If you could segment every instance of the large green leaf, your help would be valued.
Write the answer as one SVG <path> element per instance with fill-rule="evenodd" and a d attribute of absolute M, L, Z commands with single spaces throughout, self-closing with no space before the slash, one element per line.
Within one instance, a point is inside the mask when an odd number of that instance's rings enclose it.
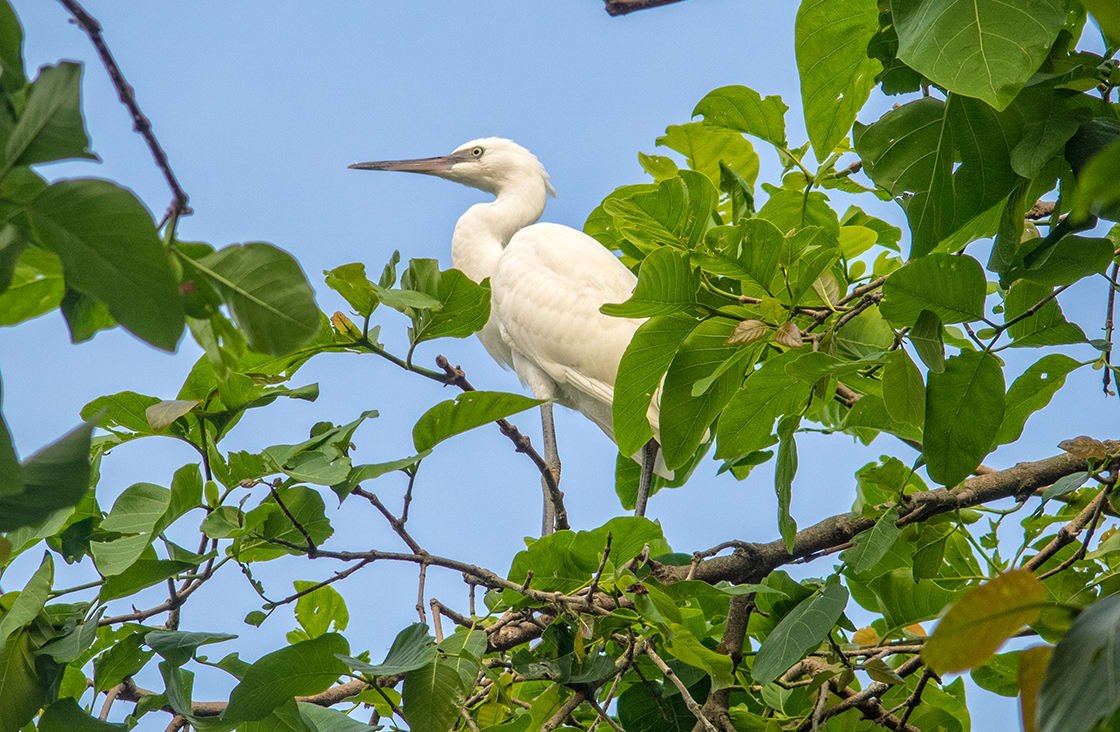
<path fill-rule="evenodd" d="M 72 698 L 62 698 L 52 704 L 44 710 L 38 724 L 38 729 L 42 732 L 123 732 L 128 729 L 124 724 L 110 723 L 94 717 L 89 714 L 81 708 L 76 700 Z"/>
<path fill-rule="evenodd" d="M 968 476 L 991 450 L 1003 419 L 1005 406 L 1003 373 L 998 358 L 988 353 L 964 351 L 959 355 L 946 360 L 944 373 L 929 373 L 926 395 L 924 438 L 923 442 L 928 472 L 932 479 L 949 486 L 955 485 Z"/>
<path fill-rule="evenodd" d="M 857 535 L 853 541 L 854 546 L 844 551 L 841 556 L 854 573 L 860 574 L 869 571 L 887 554 L 901 535 L 902 529 L 896 525 L 899 517 L 899 509 L 893 505 L 879 517 L 873 527 Z"/>
<path fill-rule="evenodd" d="M 848 590 L 838 582 L 830 582 L 819 591 L 801 602 L 782 619 L 761 644 L 750 673 L 755 682 L 765 684 L 775 680 L 791 666 L 822 642 L 839 619 L 848 601 Z"/>
<path fill-rule="evenodd" d="M 116 500 L 108 516 L 100 524 L 101 530 L 123 533 L 145 533 L 150 532 L 170 505 L 171 493 L 168 489 L 149 483 L 137 483 L 125 489 Z"/>
<path fill-rule="evenodd" d="M 36 247 L 23 247 L 16 255 L 7 289 L 0 296 L 0 325 L 13 325 L 41 315 L 59 306 L 65 293 L 61 261 L 52 253 Z"/>
<path fill-rule="evenodd" d="M 20 466 L 6 421 L 0 411 L 0 495 L 16 493 L 20 493 L 23 488 L 23 482 Z M 2 384 L 0 384 L 0 405 L 2 405 Z"/>
<path fill-rule="evenodd" d="M 175 666 L 181 666 L 193 657 L 197 649 L 203 645 L 218 643 L 233 639 L 238 636 L 222 633 L 175 631 L 150 631 L 144 637 L 144 642 L 149 646 L 169 663 Z"/>
<path fill-rule="evenodd" d="M 983 317 L 986 283 L 981 265 L 974 259 L 966 255 L 957 256 L 935 253 L 913 260 L 889 276 L 883 286 L 884 299 L 880 307 L 883 316 L 895 323 L 902 325 L 914 324 L 922 310 L 929 310 L 938 316 L 943 323 L 969 322 Z"/>
<path fill-rule="evenodd" d="M 924 423 L 925 398 L 925 386 L 920 371 L 903 348 L 889 353 L 882 372 L 882 384 L 884 404 L 889 415 L 894 421 L 919 426 Z"/>
<path fill-rule="evenodd" d="M 408 672 L 405 676 L 402 697 L 403 711 L 411 732 L 445 732 L 453 727 L 458 718 L 465 691 L 464 685 L 456 664 L 436 657 L 424 667 Z"/>
<path fill-rule="evenodd" d="M 231 692 L 229 705 L 222 715 L 222 721 L 238 723 L 262 719 L 283 703 L 297 695 L 310 695 L 323 691 L 346 671 L 346 666 L 334 654 L 348 654 L 348 644 L 342 636 L 332 633 L 292 645 L 262 656 L 246 670 L 239 683 Z"/>
<path fill-rule="evenodd" d="M 31 721 L 46 699 L 36 671 L 36 657 L 32 651 L 29 631 L 19 631 L 0 652 L 0 697 L 4 702 L 0 707 L 0 730 L 11 732 L 22 729 L 24 725 Z"/>
<path fill-rule="evenodd" d="M 244 562 L 268 561 L 289 554 L 302 554 L 299 550 L 270 542 L 266 539 L 277 539 L 300 546 L 306 546 L 307 538 L 293 523 L 292 517 L 307 533 L 318 547 L 333 534 L 333 528 L 325 514 L 325 506 L 322 498 L 318 492 L 304 486 L 297 485 L 276 490 L 287 511 L 281 509 L 271 496 L 246 515 L 237 558 Z"/>
<path fill-rule="evenodd" d="M 1005 297 L 1004 321 L 1012 324 L 1007 329 L 1014 347 L 1031 347 L 1082 343 L 1088 340 L 1079 326 L 1066 320 L 1056 299 L 1050 299 L 1032 314 L 1022 318 L 1030 309 L 1051 295 L 1052 288 L 1024 280 L 1015 283 Z"/>
<path fill-rule="evenodd" d="M 786 371 L 786 366 L 804 354 L 798 351 L 789 351 L 785 354 L 767 359 L 761 367 L 748 375 L 744 384 L 735 394 L 721 414 L 717 428 L 717 459 L 732 459 L 761 449 L 772 443 L 771 435 L 776 417 L 800 408 L 809 395 L 812 385 L 792 378 Z"/>
<path fill-rule="evenodd" d="M 662 246 L 690 249 L 700 242 L 711 225 L 711 213 L 714 209 L 718 195 L 715 187 L 707 177 L 696 172 L 685 170 L 675 177 L 660 182 L 655 191 L 639 190 L 626 197 L 609 196 L 602 204 L 604 212 L 610 215 L 614 229 L 640 253 L 647 254 Z"/>
<path fill-rule="evenodd" d="M 41 241 L 61 259 L 67 286 L 91 296 L 105 304 L 114 318 L 127 329 L 151 344 L 166 350 L 174 350 L 183 331 L 184 315 L 176 281 L 149 213 L 132 193 L 107 181 L 90 179 L 64 181 L 50 185 L 32 201 L 28 209 L 33 227 Z"/>
<path fill-rule="evenodd" d="M 1111 715 L 1120 705 L 1120 685 L 1116 682 L 1120 674 L 1120 595 L 1113 594 L 1094 603 L 1079 615 L 1054 649 L 1038 697 L 1037 720 L 1039 732 L 1086 732 Z"/>
<path fill-rule="evenodd" d="M 699 101 L 693 111 L 692 116 L 703 115 L 707 123 L 747 133 L 782 147 L 786 146 L 784 116 L 788 108 L 778 96 L 769 96 L 764 99 L 755 91 L 746 86 L 735 85 L 716 88 Z"/>
<path fill-rule="evenodd" d="M 1008 444 L 1017 441 L 1022 434 L 1026 422 L 1030 415 L 1046 406 L 1054 395 L 1063 385 L 1068 374 L 1080 366 L 1077 361 L 1063 354 L 1050 354 L 1043 357 L 1031 366 L 1012 383 L 1006 395 L 1006 409 L 996 437 L 996 444 Z"/>
<path fill-rule="evenodd" d="M 1081 172 L 1078 181 L 1078 186 L 1074 201 L 1074 213 L 1080 216 L 1091 211 L 1102 217 L 1112 220 L 1120 219 L 1120 185 L 1114 172 L 1120 167 L 1120 138 L 1092 157 Z"/>
<path fill-rule="evenodd" d="M 488 281 L 478 285 L 458 270 L 452 269 L 441 272 L 435 259 L 411 259 L 408 270 L 402 275 L 402 286 L 428 295 L 441 305 L 438 309 L 416 308 L 412 313 L 413 324 L 412 341 L 416 343 L 441 337 L 466 337 L 478 331 L 486 324 L 490 314 L 490 293 Z"/>
<path fill-rule="evenodd" d="M 135 632 L 118 641 L 110 648 L 96 658 L 94 662 L 94 688 L 96 693 L 108 690 L 126 677 L 138 673 L 154 655 L 154 651 L 146 651 L 141 648 L 144 641 L 144 632 Z"/>
<path fill-rule="evenodd" d="M 892 0 L 890 4 L 899 43 L 898 55 L 906 64 L 949 91 L 981 99 L 998 110 L 1006 107 L 1041 64 L 1066 20 L 1067 4 L 1061 0 L 1021 0 L 1011 4 L 997 0 Z"/>
<path fill-rule="evenodd" d="M 636 331 L 620 361 L 612 406 L 614 436 L 621 453 L 628 456 L 636 454 L 654 435 L 647 414 L 654 394 L 683 341 L 698 323 L 687 315 L 677 314 L 651 318 Z"/>
<path fill-rule="evenodd" d="M 825 160 L 850 130 L 859 110 L 867 100 L 881 66 L 877 60 L 868 57 L 868 44 L 879 28 L 879 13 L 876 0 L 806 0 L 798 9 L 795 27 L 795 46 L 807 131 L 818 160 Z"/>
<path fill-rule="evenodd" d="M 435 644 L 429 634 L 428 626 L 423 623 L 414 623 L 398 633 L 382 663 L 373 665 L 345 656 L 340 656 L 341 660 L 353 670 L 372 676 L 388 676 L 416 670 L 426 666 L 434 660 L 437 652 Z"/>
<path fill-rule="evenodd" d="M 89 454 L 93 423 L 85 423 L 22 462 L 21 471 L 23 482 L 22 490 L 15 492 L 0 490 L 0 531 L 7 532 L 21 527 L 38 525 L 55 511 L 76 505 L 89 489 L 91 467 Z"/>
<path fill-rule="evenodd" d="M 43 559 L 39 567 L 11 603 L 4 615 L 0 617 L 0 651 L 3 650 L 10 636 L 21 628 L 30 624 L 42 610 L 48 598 L 54 575 L 54 566 L 50 553 L 44 553 Z"/>
<path fill-rule="evenodd" d="M 461 394 L 453 400 L 448 400 L 435 405 L 422 415 L 413 428 L 413 441 L 418 452 L 425 452 L 443 440 L 474 428 L 509 416 L 541 404 L 543 401 L 516 394 L 484 391 L 470 391 Z"/>
<path fill-rule="evenodd" d="M 660 436 L 666 465 L 672 470 L 687 463 L 704 439 L 705 434 L 738 388 L 742 378 L 742 368 L 725 370 L 701 395 L 693 395 L 693 384 L 708 377 L 738 353 L 739 347 L 725 345 L 737 322 L 724 318 L 710 318 L 697 325 L 682 342 L 667 372 L 660 408 Z"/>
<path fill-rule="evenodd" d="M 637 318 L 669 314 L 695 307 L 700 286 L 700 273 L 689 265 L 688 258 L 681 251 L 668 247 L 662 247 L 653 251 L 642 261 L 638 274 L 638 282 L 630 298 L 624 302 L 603 304 L 600 309 L 604 314 L 617 317 Z"/>
<path fill-rule="evenodd" d="M 191 263 L 217 288 L 252 350 L 275 356 L 286 355 L 313 338 L 320 331 L 319 311 L 315 303 L 314 294 L 298 262 L 289 254 L 271 244 L 253 242 L 225 247 Z"/>
<path fill-rule="evenodd" d="M 1022 278 L 1038 284 L 1053 287 L 1070 284 L 1093 274 L 1103 273 L 1112 262 L 1114 245 L 1109 238 L 1097 238 L 1069 235 L 1061 238 L 1050 250 L 1043 261 L 1031 269 L 1027 269 L 1019 273 Z"/>
<path fill-rule="evenodd" d="M 23 33 L 19 20 L 9 2 L 0 3 L 0 71 L 4 88 L 9 93 L 17 91 L 27 83 L 22 58 Z"/>
<path fill-rule="evenodd" d="M 63 62 L 55 66 L 45 66 L 31 88 L 31 95 L 26 108 L 8 138 L 5 153 L 5 167 L 72 158 L 97 159 L 88 149 L 89 141 L 85 131 L 81 114 L 80 95 L 82 66 L 72 62 Z M 9 93 L 16 89 L 8 88 Z"/>
<path fill-rule="evenodd" d="M 656 139 L 658 145 L 668 147 L 684 155 L 690 168 L 705 175 L 713 186 L 719 186 L 721 181 L 721 162 L 753 186 L 759 171 L 759 159 L 751 143 L 736 131 L 695 122 L 682 125 L 671 125 L 666 128 L 666 134 Z M 672 174 L 658 177 L 658 181 L 675 178 L 680 174 L 674 166 Z M 671 163 L 667 158 L 661 158 Z"/>

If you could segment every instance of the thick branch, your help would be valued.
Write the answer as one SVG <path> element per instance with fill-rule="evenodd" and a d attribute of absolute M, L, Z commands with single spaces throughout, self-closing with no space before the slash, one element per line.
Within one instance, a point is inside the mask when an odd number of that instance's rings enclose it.
<path fill-rule="evenodd" d="M 784 541 L 778 540 L 763 544 L 737 542 L 734 555 L 709 558 L 696 565 L 693 578 L 713 583 L 723 580 L 738 583 L 759 581 L 774 569 L 808 556 L 831 553 L 874 524 L 874 520 L 855 513 L 845 513 L 827 519 L 796 533 L 792 552 L 787 552 Z M 898 525 L 918 522 L 937 514 L 983 504 L 1007 497 L 1028 495 L 1068 474 L 1088 469 L 1085 460 L 1066 453 L 1045 460 L 1021 463 L 1011 468 L 973 477 L 954 488 L 946 488 L 906 495 Z M 663 565 L 650 561 L 654 574 L 662 581 L 672 582 L 683 579 L 691 568 Z M 1120 450 L 1120 443 L 1110 442 L 1105 445 L 1109 452 Z"/>
<path fill-rule="evenodd" d="M 612 16 L 617 16 L 624 15 L 641 10 L 670 4 L 682 1 L 680 0 L 605 0 L 605 8 L 608 14 Z"/>

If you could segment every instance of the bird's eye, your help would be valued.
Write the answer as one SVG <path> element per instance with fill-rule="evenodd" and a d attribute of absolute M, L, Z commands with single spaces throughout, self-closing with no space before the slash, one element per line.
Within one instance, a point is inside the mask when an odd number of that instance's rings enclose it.
<path fill-rule="evenodd" d="M 481 157 L 484 151 L 482 147 L 474 147 L 471 151 L 472 156 L 476 158 Z"/>

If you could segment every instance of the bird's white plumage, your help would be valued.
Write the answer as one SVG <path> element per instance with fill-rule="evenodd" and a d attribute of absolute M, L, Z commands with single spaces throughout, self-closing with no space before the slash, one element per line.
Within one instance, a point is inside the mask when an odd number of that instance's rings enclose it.
<path fill-rule="evenodd" d="M 491 279 L 491 316 L 477 336 L 497 362 L 513 369 L 538 398 L 553 400 L 584 414 L 613 438 L 612 409 L 616 372 L 621 358 L 642 320 L 610 317 L 598 312 L 602 304 L 626 301 L 633 292 L 637 279 L 619 260 L 593 238 L 571 227 L 548 223 L 537 223 L 549 194 L 555 195 L 547 173 L 536 157 L 522 146 L 501 138 L 481 138 L 464 143 L 451 154 L 437 158 L 355 164 L 355 168 L 417 172 L 435 175 L 495 194 L 494 201 L 473 205 L 458 219 L 452 239 L 452 265 L 476 282 Z M 658 401 L 655 397 L 648 413 L 654 432 L 658 433 Z M 658 455 L 657 473 L 672 476 Z"/>

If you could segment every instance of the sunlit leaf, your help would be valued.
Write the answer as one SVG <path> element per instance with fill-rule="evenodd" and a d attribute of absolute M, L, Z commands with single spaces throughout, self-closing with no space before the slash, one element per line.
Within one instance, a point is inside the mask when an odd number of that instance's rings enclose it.
<path fill-rule="evenodd" d="M 779 146 L 786 146 L 784 116 L 788 108 L 778 96 L 768 96 L 764 99 L 754 90 L 744 86 L 724 86 L 710 92 L 694 107 L 693 116 L 703 115 L 707 123 L 751 134 Z"/>
<path fill-rule="evenodd" d="M 700 286 L 700 273 L 692 268 L 683 254 L 669 247 L 662 247 L 651 252 L 641 263 L 638 273 L 638 281 L 632 296 L 623 303 L 602 305 L 600 309 L 606 315 L 632 318 L 671 314 L 695 307 Z"/>
<path fill-rule="evenodd" d="M 55 66 L 44 66 L 31 88 L 30 100 L 7 140 L 5 155 L 7 167 L 71 158 L 97 159 L 88 149 L 89 141 L 85 131 L 81 113 L 80 94 L 82 65 L 71 62 L 63 62 Z"/>
<path fill-rule="evenodd" d="M 1004 642 L 1021 628 L 1037 619 L 1042 605 L 1048 599 L 1042 583 L 1028 570 L 1016 568 L 970 590 L 957 600 L 941 620 L 923 647 L 922 657 L 932 670 L 939 674 L 962 671 L 980 665 L 993 655 Z"/>
<path fill-rule="evenodd" d="M 913 324 L 923 310 L 928 310 L 938 316 L 942 323 L 953 323 L 977 320 L 983 316 L 986 285 L 982 268 L 976 260 L 967 256 L 955 256 L 935 253 L 911 261 L 907 265 L 891 274 L 883 285 L 882 315 L 897 324 Z"/>
<path fill-rule="evenodd" d="M 509 416 L 541 404 L 543 401 L 516 394 L 482 391 L 469 391 L 459 395 L 453 400 L 447 400 L 436 405 L 423 414 L 413 427 L 413 443 L 418 452 L 427 451 L 443 440 L 474 428 Z"/>

